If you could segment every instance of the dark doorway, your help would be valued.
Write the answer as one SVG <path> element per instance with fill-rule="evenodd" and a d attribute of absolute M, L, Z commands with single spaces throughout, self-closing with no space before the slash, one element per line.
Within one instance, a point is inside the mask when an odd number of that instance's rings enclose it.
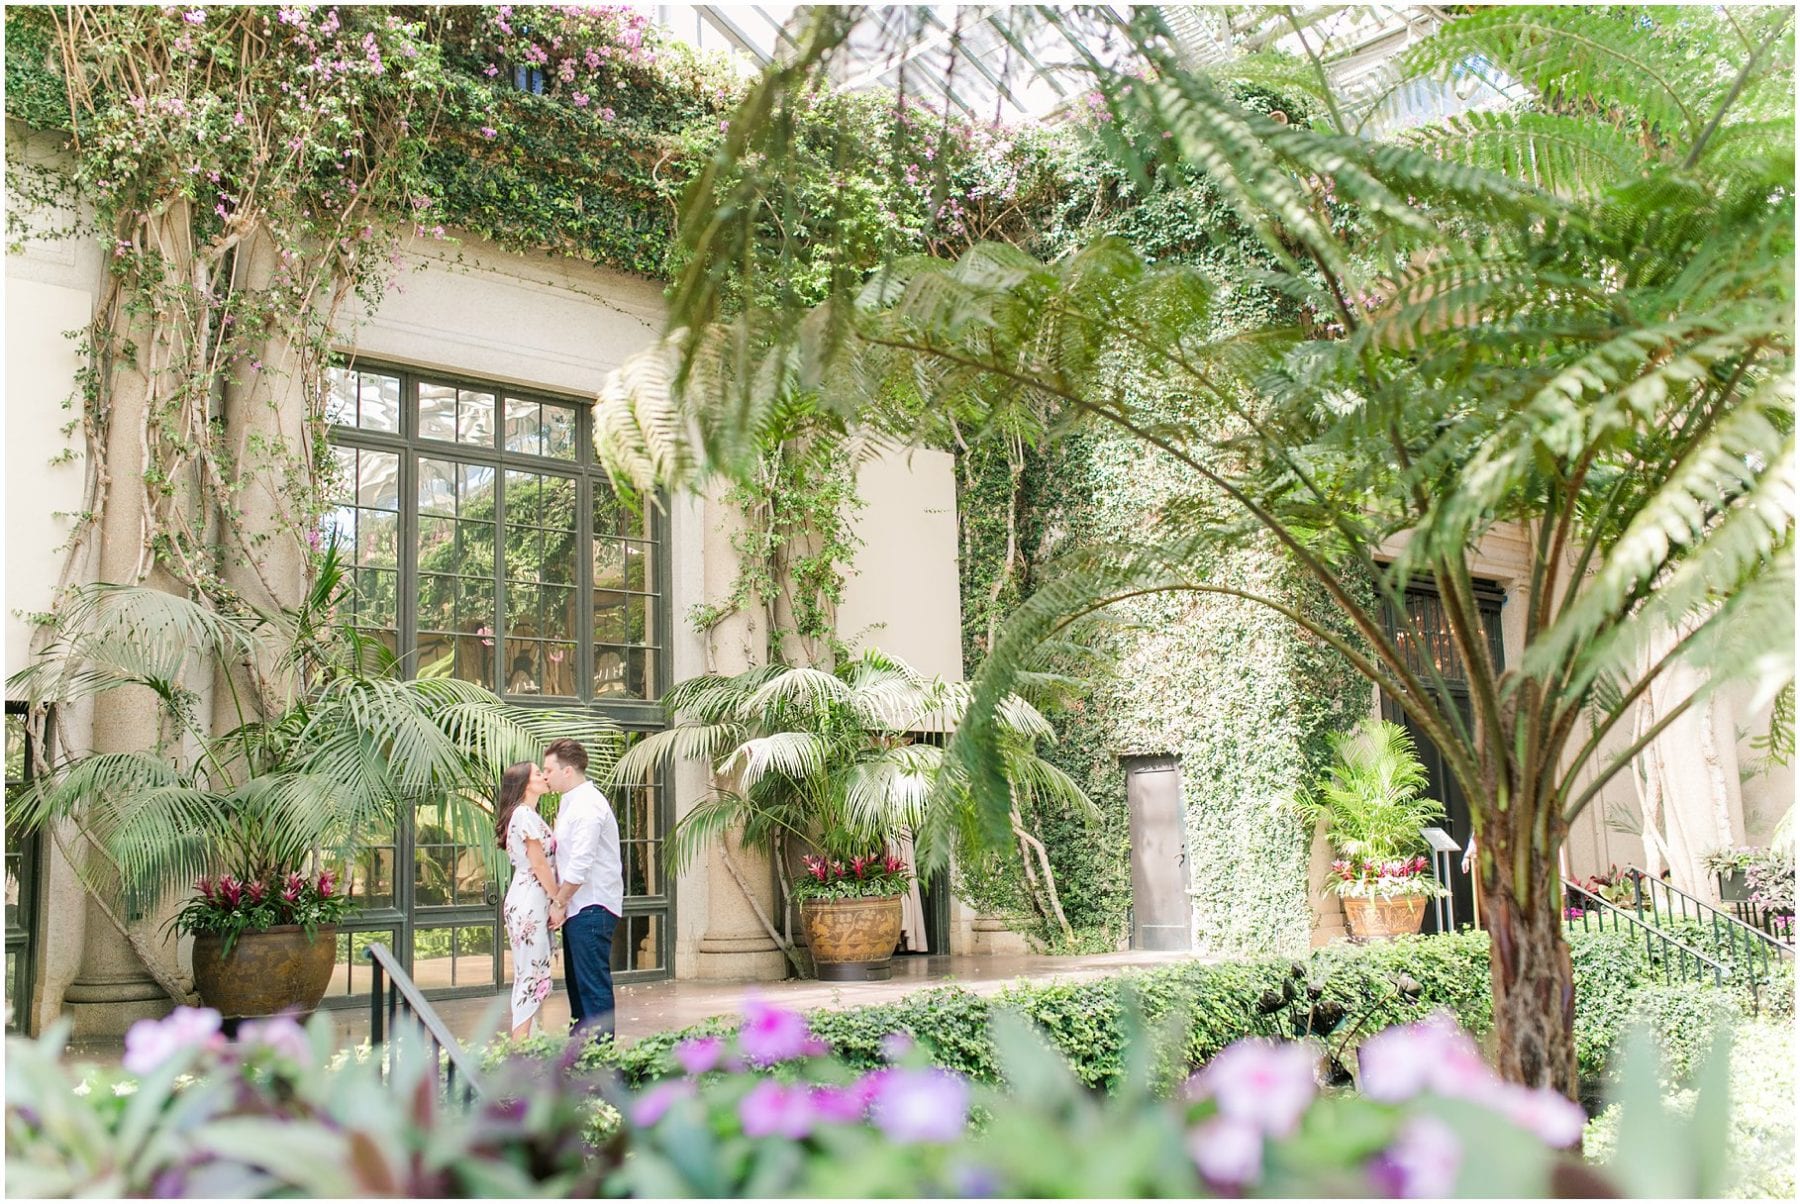
<path fill-rule="evenodd" d="M 1383 608 L 1387 632 L 1394 636 L 1416 671 L 1427 674 L 1433 664 L 1442 673 L 1453 701 L 1467 723 L 1472 717 L 1465 666 L 1449 632 L 1438 591 L 1430 583 L 1414 583 L 1404 593 L 1407 610 L 1419 634 L 1409 638 L 1389 605 Z M 1447 814 L 1442 825 L 1459 847 L 1466 850 L 1473 831 L 1467 799 L 1445 767 L 1443 754 L 1384 691 L 1380 700 L 1383 719 L 1403 725 L 1412 737 L 1429 777 L 1429 794 L 1443 803 Z M 1505 600 L 1504 591 L 1495 583 L 1476 582 L 1475 598 L 1495 667 L 1504 668 L 1500 614 Z M 1455 928 L 1471 927 L 1475 919 L 1473 877 L 1462 870 L 1460 856 L 1452 856 L 1449 879 Z M 1440 931 L 1435 908 L 1427 908 L 1424 932 Z"/>

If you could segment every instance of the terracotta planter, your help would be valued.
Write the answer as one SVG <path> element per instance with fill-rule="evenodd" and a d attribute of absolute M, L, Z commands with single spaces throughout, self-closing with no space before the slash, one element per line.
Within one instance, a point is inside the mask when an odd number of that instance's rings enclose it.
<path fill-rule="evenodd" d="M 890 959 L 900 939 L 902 921 L 901 896 L 864 899 L 808 899 L 801 904 L 802 927 L 813 958 L 817 977 L 829 981 L 866 981 L 887 979 L 890 973 Z"/>
<path fill-rule="evenodd" d="M 203 1003 L 218 1010 L 226 1018 L 269 1016 L 285 1011 L 311 1012 L 323 997 L 335 966 L 337 926 L 321 926 L 311 941 L 297 924 L 239 936 L 228 957 L 222 953 L 224 938 L 214 935 L 196 936 L 192 956 L 195 987 Z"/>
<path fill-rule="evenodd" d="M 1387 900 L 1345 897 L 1341 899 L 1350 933 L 1353 937 L 1370 939 L 1417 933 L 1422 926 L 1427 899 L 1421 895 Z"/>

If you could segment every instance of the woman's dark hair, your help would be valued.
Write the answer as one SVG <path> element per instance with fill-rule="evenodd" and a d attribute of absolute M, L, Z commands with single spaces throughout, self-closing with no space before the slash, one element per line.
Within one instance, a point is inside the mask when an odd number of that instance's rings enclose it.
<path fill-rule="evenodd" d="M 502 849 L 506 848 L 508 830 L 513 813 L 522 801 L 534 767 L 533 762 L 523 761 L 508 767 L 503 773 L 495 813 L 495 826 L 497 842 Z"/>

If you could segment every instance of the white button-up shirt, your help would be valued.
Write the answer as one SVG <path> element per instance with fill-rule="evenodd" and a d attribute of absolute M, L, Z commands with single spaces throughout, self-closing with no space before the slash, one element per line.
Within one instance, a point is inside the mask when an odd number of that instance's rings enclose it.
<path fill-rule="evenodd" d="M 617 820 L 609 803 L 592 781 L 586 781 L 561 796 L 554 831 L 556 847 L 555 868 L 560 883 L 576 882 L 580 885 L 568 902 L 567 915 L 572 917 L 589 906 L 604 906 L 616 917 L 623 912 L 623 876 Z"/>

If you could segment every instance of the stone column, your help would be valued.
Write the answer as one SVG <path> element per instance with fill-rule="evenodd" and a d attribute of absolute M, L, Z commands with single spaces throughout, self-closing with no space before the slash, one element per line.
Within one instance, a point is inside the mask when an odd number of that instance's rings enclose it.
<path fill-rule="evenodd" d="M 745 851 L 734 835 L 706 855 L 706 925 L 699 946 L 696 977 L 710 979 L 765 980 L 785 977 L 787 959 L 756 914 L 757 907 L 777 928 L 781 923 L 769 859 L 761 853 Z M 736 576 L 738 559 L 731 537 L 747 525 L 743 516 L 718 487 L 707 497 L 704 550 L 705 598 L 728 596 Z M 767 637 L 760 612 L 748 608 L 721 621 L 709 634 L 711 672 L 734 675 L 766 661 Z"/>

